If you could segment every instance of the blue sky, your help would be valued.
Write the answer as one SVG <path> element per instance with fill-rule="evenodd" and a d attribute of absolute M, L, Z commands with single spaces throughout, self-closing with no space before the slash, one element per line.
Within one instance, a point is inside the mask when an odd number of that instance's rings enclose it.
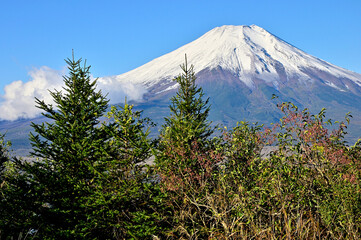
<path fill-rule="evenodd" d="M 256 24 L 295 46 L 310 54 L 347 69 L 361 73 L 361 0 L 310 0 L 294 1 L 260 0 L 256 1 L 230 0 L 215 1 L 211 0 L 183 1 L 164 0 L 102 1 L 66 0 L 50 1 L 36 0 L 32 1 L 2 0 L 0 6 L 0 93 L 3 98 L 5 86 L 20 80 L 24 84 L 38 74 L 40 70 L 51 72 L 52 70 L 62 72 L 65 66 L 64 59 L 70 57 L 73 48 L 77 57 L 85 58 L 90 65 L 92 74 L 97 77 L 124 73 L 196 39 L 214 27 L 225 25 L 247 25 Z"/>

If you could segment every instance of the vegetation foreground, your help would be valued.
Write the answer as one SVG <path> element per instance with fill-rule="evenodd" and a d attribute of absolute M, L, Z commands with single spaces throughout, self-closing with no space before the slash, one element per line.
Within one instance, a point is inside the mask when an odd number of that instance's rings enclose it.
<path fill-rule="evenodd" d="M 344 142 L 349 116 L 342 122 L 326 121 L 324 108 L 318 115 L 312 115 L 307 109 L 301 110 L 291 103 L 280 103 L 279 108 L 285 115 L 269 129 L 261 125 L 241 122 L 231 130 L 212 127 L 207 119 L 209 111 L 208 99 L 204 100 L 202 88 L 197 87 L 193 66 L 181 65 L 183 73 L 174 79 L 179 85 L 178 91 L 171 101 L 171 115 L 167 117 L 158 138 L 152 141 L 148 136 L 153 123 L 127 103 L 122 107 L 113 106 L 107 114 L 108 101 L 102 93 L 96 91 L 96 81 L 91 81 L 89 68 L 73 58 L 67 60 L 69 75 L 64 77 L 64 90 L 50 92 L 55 104 L 51 105 L 36 98 L 36 104 L 50 121 L 42 124 L 32 124 L 35 133 L 29 133 L 32 144 L 32 156 L 37 157 L 36 161 L 30 162 L 11 156 L 8 143 L 1 137 L 0 160 L 0 239 L 361 239 L 361 142 L 350 147 Z M 273 152 L 266 156 L 261 155 L 265 146 L 275 146 Z M 155 155 L 155 165 L 147 165 L 144 161 Z M 100 120 L 105 115 L 108 120 Z"/>

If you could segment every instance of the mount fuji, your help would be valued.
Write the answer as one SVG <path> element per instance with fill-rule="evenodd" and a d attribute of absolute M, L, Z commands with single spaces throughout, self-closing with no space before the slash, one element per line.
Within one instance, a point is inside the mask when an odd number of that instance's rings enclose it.
<path fill-rule="evenodd" d="M 276 106 L 281 101 L 290 101 L 302 108 L 309 108 L 311 112 L 318 113 L 323 107 L 327 108 L 327 116 L 335 120 L 343 120 L 346 113 L 351 112 L 354 117 L 349 131 L 352 141 L 361 136 L 361 74 L 344 69 L 310 55 L 256 25 L 250 26 L 225 26 L 214 28 L 196 40 L 131 71 L 120 75 L 100 78 L 103 85 L 116 82 L 133 84 L 146 89 L 142 102 L 135 103 L 157 122 L 161 122 L 168 113 L 169 98 L 176 92 L 177 85 L 172 79 L 181 72 L 179 65 L 183 63 L 185 54 L 187 55 L 188 62 L 194 65 L 197 78 L 197 84 L 202 87 L 207 97 L 210 97 L 211 108 L 210 119 L 216 123 L 220 123 L 230 126 L 235 126 L 236 122 L 243 120 L 265 123 L 277 122 L 281 116 Z M 278 101 L 271 100 L 273 93 L 279 97 Z"/>
<path fill-rule="evenodd" d="M 126 73 L 117 76 L 101 78 L 101 81 L 108 82 L 116 81 L 125 82 L 130 82 L 143 85 L 148 89 L 152 89 L 155 85 L 162 85 L 173 82 L 170 80 L 179 74 L 179 66 L 184 60 L 184 55 L 187 54 L 189 62 L 193 63 L 198 71 L 221 69 L 235 76 L 250 89 L 254 89 L 257 84 L 257 79 L 264 81 L 265 83 L 273 85 L 277 90 L 283 83 L 295 78 L 300 82 L 313 82 L 314 76 L 308 71 L 315 72 L 321 72 L 339 78 L 346 78 L 361 87 L 361 74 L 354 73 L 331 64 L 310 55 L 300 50 L 275 36 L 258 26 L 253 25 L 251 26 L 224 26 L 215 28 L 194 41 L 170 53 L 160 57 L 138 68 Z M 344 90 L 349 89 L 348 84 L 335 81 L 335 79 L 330 79 L 323 82 L 327 85 L 340 90 Z M 164 91 L 172 89 L 174 87 L 168 86 Z"/>
<path fill-rule="evenodd" d="M 165 116 L 169 115 L 169 108 L 170 98 L 176 92 L 178 85 L 172 80 L 181 73 L 180 65 L 184 62 L 185 55 L 187 55 L 188 63 L 193 64 L 197 78 L 196 83 L 203 88 L 206 97 L 210 98 L 211 109 L 209 119 L 215 124 L 219 123 L 232 128 L 239 121 L 257 122 L 267 124 L 278 121 L 282 115 L 277 108 L 277 102 L 290 101 L 301 108 L 307 108 L 313 113 L 317 113 L 323 108 L 327 108 L 327 117 L 336 120 L 343 120 L 346 113 L 351 112 L 354 117 L 348 129 L 349 135 L 348 139 L 352 144 L 361 134 L 361 74 L 344 69 L 310 55 L 274 35 L 260 27 L 253 25 L 251 26 L 225 26 L 214 28 L 196 40 L 124 74 L 113 76 L 102 77 L 98 79 L 101 86 L 105 87 L 105 91 L 116 86 L 127 86 L 136 87 L 143 94 L 141 100 L 132 102 L 137 109 L 144 110 L 144 115 L 149 117 L 160 126 L 163 122 Z M 13 141 L 13 145 L 16 149 L 18 143 L 24 148 L 30 145 L 25 141 L 31 129 L 26 127 L 32 121 L 42 121 L 40 117 L 29 121 L 21 120 L 18 124 L 14 122 L 0 122 L 0 132 L 8 131 L 7 138 Z M 279 99 L 271 100 L 273 94 L 277 95 Z M 19 125 L 25 134 L 19 134 Z"/>

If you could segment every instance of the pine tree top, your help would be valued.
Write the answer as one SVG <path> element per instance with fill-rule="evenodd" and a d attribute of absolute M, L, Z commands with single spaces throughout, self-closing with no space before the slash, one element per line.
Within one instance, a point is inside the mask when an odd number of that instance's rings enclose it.
<path fill-rule="evenodd" d="M 101 145 L 97 142 L 102 134 L 98 127 L 99 121 L 99 117 L 103 116 L 108 106 L 109 101 L 101 92 L 96 90 L 96 79 L 92 80 L 89 70 L 91 66 L 81 65 L 82 59 L 77 60 L 71 59 L 67 59 L 69 74 L 63 77 L 65 86 L 60 90 L 49 91 L 53 99 L 55 106 L 46 103 L 42 100 L 36 98 L 36 106 L 45 112 L 41 113 L 51 121 L 40 124 L 31 123 L 36 134 L 31 133 L 30 138 L 33 148 L 32 155 L 44 158 L 53 159 L 57 159 L 60 161 L 70 161 L 70 159 L 79 157 L 86 158 L 91 158 L 95 150 L 93 145 Z M 66 159 L 67 154 L 69 159 Z"/>
<path fill-rule="evenodd" d="M 196 85 L 196 78 L 193 65 L 188 66 L 187 58 L 185 58 L 185 63 L 181 65 L 182 73 L 174 79 L 179 85 L 176 95 L 171 98 L 171 106 L 170 104 L 171 115 L 165 119 L 166 123 L 163 127 L 163 136 L 175 142 L 182 143 L 191 144 L 193 141 L 204 142 L 213 134 L 214 130 L 210 127 L 210 123 L 207 119 L 210 111 L 209 98 L 205 100 L 203 99 L 204 95 L 202 88 Z"/>

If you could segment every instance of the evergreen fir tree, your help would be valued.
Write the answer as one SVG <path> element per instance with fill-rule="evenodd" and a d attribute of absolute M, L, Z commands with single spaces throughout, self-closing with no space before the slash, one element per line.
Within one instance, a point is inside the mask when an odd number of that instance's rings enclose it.
<path fill-rule="evenodd" d="M 153 144 L 151 140 L 148 137 L 150 132 L 150 127 L 154 125 L 149 118 L 141 118 L 142 111 L 133 111 L 134 106 L 129 104 L 125 101 L 124 107 L 120 106 L 117 108 L 116 106 L 112 106 L 110 112 L 107 113 L 107 117 L 112 121 L 112 125 L 109 126 L 105 125 L 104 126 L 110 136 L 112 137 L 109 143 L 111 147 L 113 156 L 123 168 L 125 166 L 124 172 L 130 172 L 130 169 L 134 169 L 138 165 L 143 162 L 151 156 L 150 150 Z"/>
<path fill-rule="evenodd" d="M 190 229 L 202 229 L 202 225 L 197 221 L 190 220 L 188 213 L 197 219 L 197 211 L 191 208 L 192 204 L 185 203 L 191 199 L 204 199 L 212 189 L 213 179 L 219 160 L 214 153 L 215 142 L 210 138 L 214 131 L 207 119 L 210 109 L 208 104 L 209 99 L 203 100 L 204 94 L 202 88 L 196 85 L 196 77 L 192 65 L 188 67 L 187 58 L 181 68 L 183 73 L 174 79 L 180 85 L 176 94 L 172 99 L 170 107 L 171 115 L 165 119 L 165 123 L 160 136 L 159 150 L 156 154 L 156 167 L 160 180 L 160 185 L 166 196 L 164 199 L 164 218 L 172 227 L 168 233 L 176 238 L 182 238 L 182 234 L 176 235 L 180 232 L 186 232 Z M 202 212 L 208 211 L 206 208 L 200 207 Z M 203 239 L 203 234 L 198 237 Z"/>
<path fill-rule="evenodd" d="M 120 107 L 112 106 L 110 111 L 107 116 L 112 124 L 102 125 L 111 138 L 109 142 L 109 154 L 111 158 L 107 163 L 107 170 L 103 177 L 101 184 L 96 185 L 92 201 L 94 211 L 92 217 L 92 224 L 105 229 L 103 236 L 104 238 L 125 239 L 150 239 L 151 235 L 156 233 L 160 228 L 159 224 L 160 218 L 156 211 L 158 198 L 157 196 L 160 192 L 156 183 L 150 180 L 150 166 L 145 161 L 149 159 L 153 145 L 153 141 L 148 138 L 149 132 L 149 127 L 153 125 L 148 118 L 141 118 L 141 111 L 134 111 L 132 105 L 125 103 L 124 107 Z"/>
<path fill-rule="evenodd" d="M 171 113 L 170 117 L 165 118 L 165 122 L 162 133 L 162 138 L 167 141 L 171 141 L 175 144 L 180 144 L 184 146 L 189 146 L 195 141 L 199 144 L 205 146 L 209 137 L 211 136 L 215 129 L 210 127 L 210 123 L 207 119 L 209 114 L 210 108 L 208 104 L 209 98 L 203 100 L 204 93 L 202 89 L 196 85 L 196 77 L 194 71 L 194 66 L 192 65 L 188 68 L 187 58 L 185 58 L 185 63 L 181 67 L 183 73 L 174 79 L 179 85 L 176 95 L 171 98 L 171 102 L 170 109 Z"/>
<path fill-rule="evenodd" d="M 88 198 L 92 193 L 92 185 L 98 181 L 105 170 L 107 155 L 106 143 L 109 138 L 105 132 L 99 125 L 99 119 L 105 112 L 108 106 L 108 101 L 101 93 L 96 91 L 96 80 L 92 81 L 89 70 L 90 66 L 81 66 L 81 59 L 76 61 L 72 59 L 67 59 L 69 75 L 64 77 L 65 86 L 62 91 L 49 91 L 55 102 L 55 107 L 36 98 L 37 107 L 44 111 L 43 115 L 51 121 L 40 124 L 31 124 L 36 134 L 30 133 L 30 139 L 33 147 L 31 155 L 40 159 L 34 163 L 25 163 L 23 169 L 30 176 L 29 180 L 33 189 L 38 195 L 41 202 L 41 207 L 34 210 L 36 215 L 40 217 L 41 226 L 38 230 L 38 235 L 42 238 L 52 237 L 57 238 L 85 238 L 91 230 L 86 228 L 89 221 L 88 214 L 94 210 L 88 207 Z"/>
<path fill-rule="evenodd" d="M 210 138 L 214 131 L 207 119 L 210 109 L 208 104 L 209 98 L 203 100 L 204 94 L 202 88 L 196 85 L 196 78 L 193 65 L 189 66 L 185 57 L 185 63 L 181 65 L 182 73 L 174 79 L 179 85 L 178 91 L 175 96 L 171 98 L 171 103 L 170 107 L 171 115 L 165 119 L 165 124 L 163 125 L 160 140 L 159 151 L 156 155 L 156 160 L 157 168 L 161 176 L 169 176 L 174 174 L 174 179 L 179 179 L 184 177 L 184 170 L 194 172 L 191 174 L 202 171 L 200 164 L 195 157 L 198 153 L 204 153 L 212 149 L 212 142 Z"/>

